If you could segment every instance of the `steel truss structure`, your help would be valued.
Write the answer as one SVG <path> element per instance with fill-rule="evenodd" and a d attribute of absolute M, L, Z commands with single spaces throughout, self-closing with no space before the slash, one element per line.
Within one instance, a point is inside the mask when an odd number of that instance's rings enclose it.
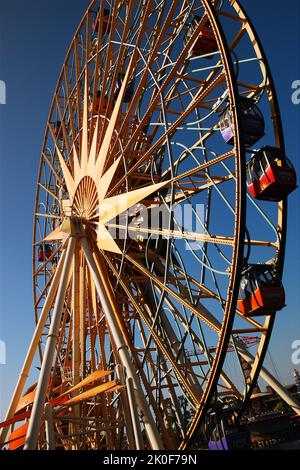
<path fill-rule="evenodd" d="M 33 281 L 36 329 L 2 429 L 1 443 L 21 439 L 25 449 L 187 449 L 196 447 L 199 431 L 211 404 L 216 401 L 247 403 L 260 375 L 299 413 L 299 406 L 263 366 L 275 316 L 244 317 L 236 306 L 244 262 L 261 263 L 276 257 L 278 274 L 282 276 L 286 238 L 287 202 L 269 203 L 256 201 L 246 190 L 246 163 L 253 151 L 244 141 L 240 96 L 253 98 L 263 112 L 267 124 L 264 142 L 284 150 L 284 139 L 277 98 L 268 64 L 257 34 L 240 3 L 234 0 L 150 0 L 92 0 L 75 34 L 61 71 L 49 115 L 42 152 L 34 212 Z M 215 51 L 196 55 L 191 51 L 208 21 L 216 44 Z M 220 135 L 220 113 L 225 107 L 225 99 L 230 109 L 235 141 L 229 148 Z M 39 357 L 41 366 L 37 382 L 25 392 L 27 378 Z M 147 215 L 163 208 L 164 224 L 144 224 Z M 8 435 L 10 426 L 25 419 L 21 433 Z M 187 207 L 195 226 L 187 226 L 183 216 Z M 255 339 L 250 353 L 242 335 Z M 250 365 L 250 374 L 244 374 L 244 360 Z"/>

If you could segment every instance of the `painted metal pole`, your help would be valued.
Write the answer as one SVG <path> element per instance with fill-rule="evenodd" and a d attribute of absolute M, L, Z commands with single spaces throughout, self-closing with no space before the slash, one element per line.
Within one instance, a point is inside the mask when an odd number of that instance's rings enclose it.
<path fill-rule="evenodd" d="M 297 415 L 300 415 L 300 403 L 295 399 L 291 396 L 285 388 L 265 367 L 262 367 L 260 371 L 260 377 L 271 386 L 276 393 L 294 410 Z M 237 346 L 239 354 L 249 363 L 252 364 L 254 363 L 254 358 L 249 351 L 245 348 L 238 342 Z"/>
<path fill-rule="evenodd" d="M 49 332 L 47 337 L 45 349 L 35 397 L 25 443 L 24 450 L 34 450 L 36 449 L 42 416 L 52 367 L 54 354 L 59 332 L 63 307 L 64 306 L 66 290 L 68 285 L 69 277 L 69 273 L 72 262 L 76 240 L 75 238 L 71 237 L 68 242 L 66 256 L 62 272 L 60 285 L 59 285 Z"/>
<path fill-rule="evenodd" d="M 134 436 L 132 419 L 130 406 L 127 392 L 125 387 L 120 392 L 120 396 L 124 415 L 125 423 L 126 427 L 129 450 L 135 450 L 135 441 Z M 122 385 L 126 385 L 126 381 L 124 368 L 121 364 L 117 364 L 116 369 L 117 375 Z"/>
<path fill-rule="evenodd" d="M 101 304 L 106 316 L 107 322 L 121 360 L 126 369 L 127 375 L 132 378 L 135 390 L 138 405 L 143 414 L 143 420 L 152 450 L 160 450 L 164 448 L 158 431 L 144 395 L 134 366 L 133 366 L 125 340 L 123 337 L 115 315 L 104 286 L 103 282 L 96 265 L 88 242 L 86 238 L 81 239 L 82 246 L 89 268 L 90 269 Z"/>
<path fill-rule="evenodd" d="M 44 408 L 45 414 L 45 426 L 46 436 L 47 446 L 47 450 L 55 450 L 55 441 L 54 428 L 53 411 L 53 407 L 48 403 L 46 403 Z"/>
<path fill-rule="evenodd" d="M 79 339 L 80 359 L 81 371 L 82 375 L 82 379 L 84 379 L 86 375 L 86 267 L 84 264 L 80 266 L 79 273 L 79 281 L 80 287 L 79 306 L 80 311 L 79 324 Z"/>
<path fill-rule="evenodd" d="M 80 259 L 79 253 L 80 251 L 80 247 L 78 243 L 75 248 L 73 259 L 72 298 L 72 314 L 73 318 L 72 327 L 73 328 L 72 335 L 72 364 L 73 386 L 77 385 L 80 381 L 80 307 Z M 80 427 L 79 423 L 74 423 L 70 423 L 70 434 L 78 435 L 78 432 Z M 77 435 L 73 444 L 72 450 L 80 449 L 80 441 Z M 80 405 L 75 405 L 73 411 L 75 417 L 80 417 Z"/>
<path fill-rule="evenodd" d="M 79 275 L 80 271 L 79 266 L 80 261 L 79 258 L 79 244 L 75 249 L 73 260 L 73 270 L 72 293 L 72 299 L 73 329 L 72 333 L 73 335 L 72 362 L 73 382 L 73 386 L 77 385 L 80 380 L 80 351 L 79 347 L 80 343 L 80 302 L 79 298 L 80 296 Z"/>
<path fill-rule="evenodd" d="M 135 442 L 136 450 L 142 450 L 143 448 L 143 439 L 140 427 L 139 417 L 138 415 L 138 411 L 135 400 L 133 382 L 131 377 L 128 377 L 126 380 L 127 391 L 132 420 Z"/>
<path fill-rule="evenodd" d="M 14 415 L 28 377 L 29 373 L 40 339 L 51 308 L 53 304 L 60 279 L 65 259 L 66 251 L 64 250 L 61 256 L 58 264 L 47 296 L 41 312 L 39 320 L 37 325 L 30 345 L 17 382 L 12 399 L 9 406 L 5 419 L 5 421 L 11 419 Z M 0 443 L 5 442 L 9 428 L 9 427 L 1 429 L 0 439 Z"/>

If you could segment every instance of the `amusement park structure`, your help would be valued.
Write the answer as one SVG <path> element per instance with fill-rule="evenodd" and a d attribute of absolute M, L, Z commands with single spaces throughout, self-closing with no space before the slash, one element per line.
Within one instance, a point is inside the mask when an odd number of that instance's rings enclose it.
<path fill-rule="evenodd" d="M 236 413 L 237 403 L 241 411 L 246 408 L 260 376 L 300 415 L 300 405 L 263 366 L 277 311 L 286 305 L 282 280 L 285 248 L 288 194 L 296 188 L 295 169 L 285 153 L 284 136 L 276 94 L 268 63 L 259 39 L 243 7 L 235 0 L 92 0 L 74 36 L 61 71 L 48 118 L 41 157 L 34 212 L 33 281 L 36 328 L 5 419 L 1 426 L 1 445 L 10 449 L 120 450 L 137 449 L 197 449 L 199 436 L 214 404 Z M 40 367 L 36 383 L 26 383 L 37 363 Z"/>

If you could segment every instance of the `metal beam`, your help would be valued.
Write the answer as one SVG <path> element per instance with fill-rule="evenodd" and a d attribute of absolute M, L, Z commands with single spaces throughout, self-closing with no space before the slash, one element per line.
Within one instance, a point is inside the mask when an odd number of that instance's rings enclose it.
<path fill-rule="evenodd" d="M 46 403 L 44 408 L 45 414 L 45 426 L 46 436 L 47 446 L 47 450 L 55 450 L 55 442 L 54 425 L 53 414 L 53 410 L 52 406 L 48 403 Z"/>
<path fill-rule="evenodd" d="M 28 377 L 30 368 L 32 364 L 42 333 L 55 297 L 64 264 L 66 252 L 64 250 L 61 256 L 44 304 L 30 345 L 17 382 L 5 419 L 5 421 L 11 419 L 14 415 Z M 0 443 L 5 442 L 9 428 L 6 427 L 1 430 L 0 439 Z"/>
<path fill-rule="evenodd" d="M 143 414 L 143 418 L 146 431 L 152 450 L 159 450 L 163 449 L 163 445 L 152 415 L 150 411 L 133 364 L 126 343 L 125 339 L 122 334 L 114 311 L 104 286 L 102 279 L 92 255 L 92 253 L 88 242 L 86 238 L 82 238 L 81 242 L 84 254 L 93 278 L 95 285 L 103 310 L 105 313 L 110 332 L 114 341 L 121 360 L 126 369 L 127 376 L 132 378 L 139 407 Z"/>
<path fill-rule="evenodd" d="M 132 420 L 134 434 L 135 440 L 136 450 L 143 450 L 143 440 L 141 431 L 140 426 L 139 418 L 136 404 L 134 391 L 133 382 L 131 377 L 128 377 L 126 380 L 127 391 L 129 402 Z"/>
<path fill-rule="evenodd" d="M 49 381 L 51 374 L 51 369 L 60 327 L 62 312 L 65 300 L 65 296 L 69 278 L 69 273 L 73 256 L 76 240 L 73 236 L 68 242 L 67 250 L 62 272 L 60 285 L 59 285 L 49 332 L 46 342 L 45 350 L 38 382 L 37 389 L 25 442 L 24 450 L 35 450 L 36 448 L 39 434 L 41 421 L 48 388 Z"/>
<path fill-rule="evenodd" d="M 265 367 L 262 367 L 260 371 L 260 377 L 271 386 L 276 393 L 294 410 L 296 414 L 300 416 L 300 403 L 295 399 L 292 396 L 286 389 Z M 240 343 L 238 343 L 237 346 L 238 351 L 242 358 L 246 360 L 249 364 L 253 365 L 255 359 L 249 351 Z"/>
<path fill-rule="evenodd" d="M 122 405 L 127 433 L 128 445 L 130 450 L 135 450 L 135 445 L 134 434 L 133 430 L 134 426 L 132 419 L 131 407 L 130 402 L 126 388 L 123 388 L 120 392 L 120 397 Z M 116 369 L 117 375 L 122 385 L 126 385 L 126 381 L 124 368 L 121 364 L 117 364 Z"/>

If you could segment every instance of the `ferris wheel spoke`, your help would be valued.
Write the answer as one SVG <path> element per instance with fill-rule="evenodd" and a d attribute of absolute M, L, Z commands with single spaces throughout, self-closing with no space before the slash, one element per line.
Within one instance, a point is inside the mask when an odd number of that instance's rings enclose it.
<path fill-rule="evenodd" d="M 114 46 L 113 41 L 109 40 L 107 45 L 106 46 L 106 53 L 104 69 L 103 76 L 103 83 L 106 83 L 108 76 L 109 70 L 111 66 L 112 53 Z M 112 13 L 112 20 L 111 24 L 109 28 L 109 35 L 110 39 L 111 39 L 114 32 L 112 26 L 115 22 L 116 16 L 117 11 L 116 4 L 113 6 Z M 100 31 L 98 31 L 98 42 L 100 42 L 100 38 L 102 37 L 103 33 L 102 29 L 102 25 L 104 25 L 104 17 L 103 19 L 104 11 L 102 6 L 101 8 L 99 23 L 101 20 L 100 27 Z M 102 102 L 105 96 L 105 92 L 104 87 L 102 87 L 100 97 L 101 102 Z"/>
<path fill-rule="evenodd" d="M 206 298 L 213 298 L 219 301 L 220 300 L 217 293 L 214 292 L 202 283 L 199 281 L 189 273 L 187 273 L 185 269 L 184 270 L 182 266 L 176 266 L 175 263 L 172 267 L 172 268 L 176 274 L 177 273 L 184 278 L 186 283 L 190 285 L 195 286 L 194 289 L 197 293 L 199 298 L 203 297 Z M 165 259 L 160 256 L 160 260 L 165 264 Z M 189 289 L 192 290 L 192 288 Z"/>
<path fill-rule="evenodd" d="M 57 145 L 56 143 L 56 150 L 59 160 L 62 171 L 69 195 L 70 197 L 74 197 L 74 196 L 76 189 L 73 177 L 68 167 L 60 150 Z M 51 129 L 51 133 L 53 133 L 52 128 L 49 129 Z"/>
<path fill-rule="evenodd" d="M 183 314 L 179 312 L 178 308 L 175 305 L 170 298 L 166 298 L 166 303 L 171 311 L 174 318 L 177 318 L 180 323 L 186 334 L 185 339 L 181 340 L 181 350 L 185 345 L 185 340 L 186 342 L 188 337 L 200 348 L 200 354 L 205 354 L 207 361 L 207 365 L 211 365 L 213 358 L 211 354 L 207 353 L 206 349 L 203 343 L 196 332 L 192 327 L 191 324 L 195 314 L 191 314 L 191 318 L 187 321 Z M 161 290 L 156 287 L 156 288 L 161 295 Z"/>
<path fill-rule="evenodd" d="M 149 234 L 153 235 L 157 235 L 163 237 L 167 239 L 176 239 L 187 240 L 200 241 L 207 242 L 215 244 L 220 244 L 233 246 L 234 242 L 233 237 L 215 236 L 210 236 L 210 235 L 193 232 L 153 228 L 139 227 L 124 225 L 109 223 L 105 223 L 109 228 L 114 229 L 120 229 L 124 231 L 133 232 L 139 234 L 146 237 L 146 239 Z"/>
<path fill-rule="evenodd" d="M 80 66 L 79 61 L 78 42 L 78 38 L 74 38 L 74 46 L 75 70 L 75 75 L 76 79 L 75 92 L 76 96 L 75 99 L 76 103 L 77 131 L 80 129 L 81 125 L 81 116 L 82 116 L 80 104 L 81 100 L 80 82 L 81 74 Z"/>
<path fill-rule="evenodd" d="M 254 328 L 248 329 L 240 329 L 234 330 L 236 329 L 232 330 L 237 333 L 240 332 L 247 333 L 245 332 L 250 332 L 263 331 L 264 329 L 263 325 L 262 325 L 257 321 L 250 317 L 247 317 L 243 316 L 241 312 L 237 309 L 236 311 L 236 315 L 237 315 L 246 322 L 251 324 Z M 204 290 L 206 292 L 205 296 L 210 296 L 224 305 L 226 301 L 226 299 L 219 296 L 219 294 L 214 292 L 210 289 L 202 284 L 199 284 L 199 288 Z M 196 281 L 194 279 L 195 284 L 197 285 Z"/>
<path fill-rule="evenodd" d="M 170 180 L 173 184 L 174 183 L 182 179 L 191 177 L 196 174 L 203 172 L 203 176 L 207 176 L 205 172 L 208 169 L 213 166 L 223 162 L 234 156 L 234 151 L 229 151 L 214 158 L 198 165 L 192 169 L 186 171 L 178 175 L 173 176 Z M 163 178 L 168 177 L 170 173 L 169 169 L 162 174 Z M 182 161 L 183 157 L 181 155 L 177 162 L 174 163 L 174 167 L 178 166 L 178 164 Z M 186 158 L 189 154 L 189 152 L 186 152 Z M 196 143 L 194 147 L 196 148 Z M 231 176 L 234 178 L 234 175 Z"/>
<path fill-rule="evenodd" d="M 118 119 L 125 91 L 128 84 L 129 76 L 131 68 L 131 64 L 133 59 L 132 58 L 129 65 L 122 84 L 116 103 L 114 107 L 113 112 L 106 131 L 99 153 L 98 158 L 96 162 L 96 180 L 101 178 L 104 166 L 106 162 L 111 143 L 111 141 L 115 128 L 117 119 Z"/>
<path fill-rule="evenodd" d="M 196 334 L 190 327 L 186 326 L 186 330 L 191 336 L 193 341 L 195 341 L 199 346 L 203 354 L 206 354 L 204 346 Z M 235 396 L 240 396 L 240 394 L 236 388 L 224 372 L 221 373 L 221 378 L 224 382 L 226 385 L 230 387 L 232 392 L 233 392 L 237 395 Z M 209 356 L 207 361 L 203 361 L 195 363 L 191 363 L 191 365 L 201 366 L 202 365 L 210 365 L 213 359 L 212 354 L 208 353 Z M 168 302 L 170 305 L 172 309 L 180 319 L 181 322 L 184 327 L 185 323 L 182 317 L 176 308 L 169 299 Z M 206 379 L 206 377 L 204 377 L 204 382 Z"/>
<path fill-rule="evenodd" d="M 194 180 L 192 181 L 193 187 L 194 185 L 194 195 L 195 195 L 211 187 L 212 187 L 225 183 L 233 178 L 234 177 L 230 175 L 226 176 L 216 176 L 198 175 L 194 175 Z M 189 192 L 189 196 L 192 197 L 193 195 L 193 189 L 188 186 L 192 183 L 190 181 L 188 181 L 184 182 L 178 183 L 178 190 L 180 190 L 184 192 L 187 191 Z M 208 179 L 206 183 L 199 184 L 197 180 L 198 177 L 201 181 L 204 178 Z"/>
<path fill-rule="evenodd" d="M 43 184 L 39 182 L 38 185 L 38 186 L 51 196 L 52 198 L 59 202 L 59 199 L 56 194 L 51 191 L 48 187 Z"/>
<path fill-rule="evenodd" d="M 167 383 L 168 391 L 171 397 L 173 403 L 176 408 L 181 429 L 183 428 L 183 419 L 180 408 L 178 405 L 178 401 L 177 396 L 174 391 L 174 383 L 172 378 L 167 367 L 166 361 L 162 355 L 160 355 L 160 360 L 161 368 L 164 374 L 164 379 L 165 377 Z M 147 353 L 147 366 L 150 365 L 153 377 L 155 377 L 157 368 L 151 355 Z M 145 349 L 147 342 L 146 335 L 141 319 L 137 318 L 139 324 L 139 328 L 143 341 L 143 345 Z M 152 381 L 148 373 L 148 377 L 149 382 Z M 143 352 L 143 349 L 140 350 Z"/>
<path fill-rule="evenodd" d="M 48 166 L 51 170 L 56 179 L 57 182 L 62 185 L 63 183 L 62 179 L 61 179 L 56 170 L 54 166 L 50 160 L 49 159 L 45 152 L 44 152 L 42 156 L 43 160 L 43 162 L 46 162 Z"/>
<path fill-rule="evenodd" d="M 112 43 L 109 43 L 106 56 L 106 60 L 103 78 L 103 82 L 105 83 L 107 79 L 110 66 Z M 116 70 L 119 66 L 122 58 L 122 55 L 125 49 L 122 39 L 121 45 L 116 63 Z M 136 47 L 135 47 L 131 59 L 131 63 L 133 69 L 135 64 L 138 56 Z M 141 31 L 143 31 L 144 25 L 147 18 L 146 13 L 141 25 Z M 100 100 L 103 101 L 104 97 L 104 87 L 102 87 Z M 115 87 L 116 83 L 116 74 L 114 74 L 114 79 L 111 87 Z M 111 104 L 112 96 L 109 97 L 108 108 Z M 142 34 L 139 34 L 138 43 L 140 42 Z M 126 35 L 124 30 L 123 38 L 124 40 Z M 147 5 L 147 10 L 150 8 L 150 4 Z M 126 71 L 129 72 L 129 66 Z M 124 79 L 122 85 L 124 85 Z M 119 94 L 120 97 L 121 90 Z"/>
<path fill-rule="evenodd" d="M 196 108 L 196 107 L 204 98 L 215 86 L 218 83 L 220 83 L 225 80 L 222 72 L 212 84 L 207 85 L 204 90 L 199 90 L 192 103 L 188 107 L 181 115 L 168 129 L 146 152 L 127 172 L 127 177 L 131 175 L 131 173 L 137 170 L 147 158 L 149 158 L 159 147 L 165 143 L 168 136 L 175 132 L 177 127 L 182 123 L 186 116 Z M 116 191 L 120 185 L 124 182 L 124 176 L 116 186 L 112 188 L 111 192 Z M 125 150 L 126 151 L 131 142 L 130 140 Z M 134 132 L 132 139 L 137 136 L 134 135 L 137 131 Z M 141 125 L 140 123 L 138 130 Z"/>
<path fill-rule="evenodd" d="M 211 297 L 219 302 L 224 305 L 226 300 L 225 298 L 220 297 L 218 293 L 215 292 L 200 282 L 191 275 L 187 274 L 186 276 L 190 283 L 194 284 L 199 292 L 203 291 L 204 295 L 199 294 L 198 298 L 202 297 L 207 298 Z M 244 321 L 249 323 L 254 326 L 249 332 L 263 331 L 264 327 L 257 321 L 250 317 L 244 317 L 237 308 L 236 314 L 240 316 Z M 176 266 L 174 266 L 174 270 L 180 274 L 180 276 L 184 274 L 183 270 Z M 236 333 L 241 332 L 245 333 L 249 330 L 244 329 L 242 330 L 236 329 L 238 330 L 234 330 Z M 164 261 L 164 258 L 159 257 Z"/>
<path fill-rule="evenodd" d="M 145 324 L 150 332 L 153 339 L 160 349 L 164 354 L 168 361 L 171 365 L 173 370 L 183 386 L 192 399 L 194 403 L 197 403 L 198 399 L 194 392 L 191 388 L 187 381 L 178 368 L 174 358 L 172 357 L 170 352 L 164 345 L 162 341 L 158 335 L 152 327 L 150 322 L 137 303 L 132 295 L 130 290 L 122 279 L 119 279 L 120 284 L 123 288 L 126 293 L 134 306 L 139 313 Z M 117 274 L 112 264 L 106 256 L 106 261 L 115 274 Z"/>
<path fill-rule="evenodd" d="M 63 141 L 66 146 L 68 154 L 70 154 L 70 147 L 69 138 L 64 119 L 63 113 L 61 107 L 60 98 L 56 93 L 55 97 L 56 105 L 59 114 L 59 118 L 60 126 L 62 130 L 63 134 Z M 58 138 L 53 133 L 52 136 L 54 142 L 56 146 Z"/>
<path fill-rule="evenodd" d="M 176 363 L 181 367 L 185 369 L 186 378 L 188 381 L 193 391 L 199 396 L 201 396 L 203 392 L 199 383 L 196 375 L 192 368 L 192 364 L 190 362 L 188 357 L 186 357 L 183 347 L 184 345 L 181 339 L 178 338 L 175 331 L 166 315 L 162 309 L 159 320 L 160 325 L 165 333 L 165 336 L 171 346 L 171 348 L 174 352 L 175 358 Z M 156 327 L 156 319 L 154 315 L 153 315 L 155 310 L 153 307 L 152 302 L 145 298 L 145 308 L 148 310 L 151 317 L 152 326 L 145 350 L 143 358 L 144 363 L 146 355 L 148 349 L 149 349 L 151 340 L 153 335 L 154 328 Z M 159 295 L 163 293 L 158 289 Z M 153 314 L 151 315 L 151 311 L 153 311 Z M 175 319 L 175 316 L 172 317 Z"/>
<path fill-rule="evenodd" d="M 127 115 L 124 120 L 119 133 L 122 133 L 128 123 L 129 116 L 130 116 L 135 106 L 145 84 L 147 78 L 148 72 L 156 56 L 157 51 L 161 43 L 163 37 L 166 33 L 167 29 L 169 25 L 169 19 L 172 15 L 173 11 L 177 6 L 177 1 L 172 3 L 171 8 L 169 9 L 167 17 L 164 23 L 157 31 L 157 35 L 156 42 L 147 62 L 147 66 L 145 70 L 131 102 Z M 149 106 L 147 116 L 145 115 L 142 120 L 137 129 L 139 132 L 143 125 L 147 125 L 146 120 L 148 116 L 155 105 L 159 95 L 163 91 L 161 87 L 160 89 L 153 98 Z M 137 131 L 135 131 L 127 146 L 124 151 L 126 152 L 133 140 L 136 136 Z M 149 3 L 144 17 L 144 21 L 147 21 L 147 11 L 150 7 L 150 3 Z M 143 28 L 141 30 L 140 39 L 142 36 Z M 168 83 L 164 83 L 165 88 Z M 112 152 L 114 151 L 114 147 L 112 147 Z"/>
<path fill-rule="evenodd" d="M 173 206 L 180 203 L 185 202 L 203 191 L 216 186 L 227 182 L 232 180 L 235 176 L 230 175 L 223 177 L 213 176 L 209 176 L 205 173 L 200 174 L 196 173 L 192 176 L 194 177 L 189 176 L 188 180 L 180 182 L 177 179 L 175 189 L 175 194 L 173 198 Z M 167 195 L 164 199 L 164 203 L 171 203 L 172 199 L 171 195 Z M 202 183 L 204 179 L 208 182 Z"/>
<path fill-rule="evenodd" d="M 64 66 L 64 80 L 66 85 L 67 97 L 67 103 L 68 101 L 67 107 L 69 114 L 71 129 L 71 137 L 74 144 L 76 137 L 76 130 L 74 116 L 73 112 L 74 104 L 74 97 L 71 98 L 71 87 L 68 75 L 68 68 L 66 64 Z M 73 91 L 72 94 L 73 96 Z"/>
<path fill-rule="evenodd" d="M 51 214 L 35 213 L 34 215 L 38 217 L 40 217 L 52 219 L 60 219 L 60 216 Z"/>
<path fill-rule="evenodd" d="M 173 297 L 181 304 L 183 305 L 207 324 L 213 329 L 219 332 L 221 327 L 220 323 L 216 320 L 214 316 L 209 313 L 206 308 L 202 305 L 197 308 L 194 307 L 188 302 L 162 282 L 161 280 L 156 277 L 147 269 L 143 266 L 137 261 L 129 255 L 125 253 L 125 258 L 134 266 L 148 277 L 164 291 L 168 293 Z"/>
<path fill-rule="evenodd" d="M 193 39 L 194 41 L 196 37 L 196 32 L 200 31 L 202 24 L 201 20 L 198 25 L 193 34 L 184 48 L 182 52 L 179 56 L 177 60 L 174 64 L 172 70 L 166 78 L 163 84 L 160 88 L 150 104 L 148 110 L 149 114 L 154 105 L 160 92 L 162 94 L 165 88 L 166 88 L 173 76 L 177 71 L 181 63 L 183 53 L 184 53 L 188 46 L 191 47 Z M 132 139 L 136 138 L 136 132 L 139 131 L 142 126 L 145 125 L 145 122 L 147 115 L 145 115 L 140 124 L 137 130 L 133 135 Z M 224 78 L 221 72 L 218 79 L 216 77 L 213 83 L 217 84 L 219 79 L 221 82 Z M 196 103 L 194 107 L 199 104 L 203 97 L 199 99 L 196 94 L 196 96 L 194 99 Z M 207 85 L 208 91 L 210 91 L 209 86 L 209 79 L 205 82 Z M 184 120 L 186 113 L 184 113 L 183 118 L 178 122 L 182 122 Z M 128 146 L 132 143 L 129 141 Z M 156 53 L 154 49 L 153 54 Z M 125 151 L 128 149 L 126 147 Z M 173 132 L 173 127 L 172 130 Z"/>
<path fill-rule="evenodd" d="M 88 67 L 85 71 L 84 84 L 83 112 L 82 117 L 82 131 L 80 151 L 80 164 L 76 166 L 80 168 L 82 176 L 83 175 L 87 174 L 88 157 L 89 153 L 88 142 L 88 133 L 89 129 L 88 122 L 88 79 L 89 81 L 88 74 Z M 78 176 L 75 172 L 74 179 L 78 179 Z"/>
<path fill-rule="evenodd" d="M 134 6 L 134 2 L 131 0 L 128 6 L 128 13 L 126 17 L 125 22 L 122 29 L 122 37 L 120 37 L 120 45 L 117 59 L 114 65 L 115 71 L 120 69 L 121 62 L 127 58 L 123 56 L 126 49 L 125 45 L 127 36 L 130 29 L 130 24 L 131 14 L 130 14 Z M 137 42 L 137 47 L 139 46 L 141 39 L 142 34 L 144 30 L 147 16 L 146 11 L 144 17 L 140 25 L 140 31 L 138 35 Z M 114 71 L 114 77 L 112 81 L 112 89 L 114 89 L 116 85 L 117 75 Z M 135 52 L 132 57 L 131 68 L 134 69 L 136 63 L 133 59 L 134 55 L 137 59 L 137 55 Z M 112 97 L 110 95 L 108 107 L 112 104 Z M 150 5 L 146 8 L 149 9 Z"/>

